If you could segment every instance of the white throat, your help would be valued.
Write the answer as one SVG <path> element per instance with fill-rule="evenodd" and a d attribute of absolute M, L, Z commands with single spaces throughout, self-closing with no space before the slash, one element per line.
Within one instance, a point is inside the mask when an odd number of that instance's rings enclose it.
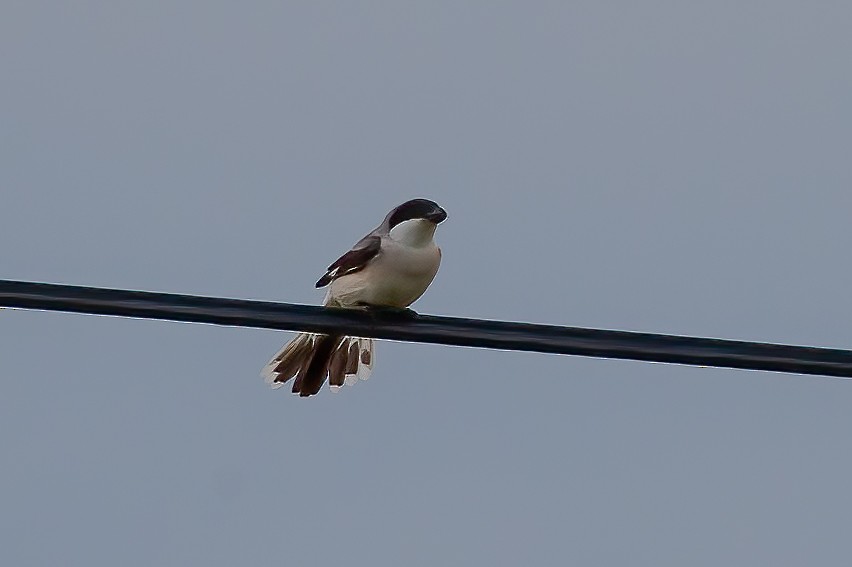
<path fill-rule="evenodd" d="M 437 226 L 435 223 L 424 219 L 411 219 L 402 222 L 393 227 L 389 233 L 389 237 L 393 240 L 405 245 L 415 247 L 419 247 L 427 245 L 431 242 Z"/>

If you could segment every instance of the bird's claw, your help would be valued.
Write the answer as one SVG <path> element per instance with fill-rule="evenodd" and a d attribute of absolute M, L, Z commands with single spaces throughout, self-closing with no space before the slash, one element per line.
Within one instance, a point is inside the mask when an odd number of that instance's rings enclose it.
<path fill-rule="evenodd" d="M 396 318 L 404 320 L 415 320 L 419 315 L 413 310 L 409 308 L 402 308 L 383 306 L 365 305 L 365 310 L 376 318 Z"/>

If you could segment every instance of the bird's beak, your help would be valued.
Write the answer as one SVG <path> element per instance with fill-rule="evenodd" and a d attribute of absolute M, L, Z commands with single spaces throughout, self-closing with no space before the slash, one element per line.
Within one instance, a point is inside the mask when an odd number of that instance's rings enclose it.
<path fill-rule="evenodd" d="M 425 218 L 430 221 L 436 224 L 443 222 L 447 218 L 447 214 L 445 210 L 438 206 L 435 210 L 428 214 Z"/>

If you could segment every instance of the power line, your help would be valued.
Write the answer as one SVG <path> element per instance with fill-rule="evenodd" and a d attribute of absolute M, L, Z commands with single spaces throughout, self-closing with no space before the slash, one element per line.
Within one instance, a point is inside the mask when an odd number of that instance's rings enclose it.
<path fill-rule="evenodd" d="M 852 351 L 832 349 L 595 329 L 424 315 L 413 316 L 393 311 L 370 312 L 270 302 L 0 280 L 0 306 L 20 308 L 214 324 L 219 325 L 327 333 L 337 332 L 355 336 L 450 345 L 588 356 L 843 377 L 852 377 Z"/>

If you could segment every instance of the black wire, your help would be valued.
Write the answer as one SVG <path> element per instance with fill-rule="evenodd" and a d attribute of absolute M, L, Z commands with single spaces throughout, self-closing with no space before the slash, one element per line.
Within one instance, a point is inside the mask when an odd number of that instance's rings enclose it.
<path fill-rule="evenodd" d="M 373 312 L 268 302 L 0 280 L 0 306 L 118 316 L 324 333 L 336 332 L 356 336 L 451 345 L 600 357 L 845 377 L 852 377 L 852 351 L 820 348 L 618 331 L 422 315 L 414 317 L 398 312 Z"/>

